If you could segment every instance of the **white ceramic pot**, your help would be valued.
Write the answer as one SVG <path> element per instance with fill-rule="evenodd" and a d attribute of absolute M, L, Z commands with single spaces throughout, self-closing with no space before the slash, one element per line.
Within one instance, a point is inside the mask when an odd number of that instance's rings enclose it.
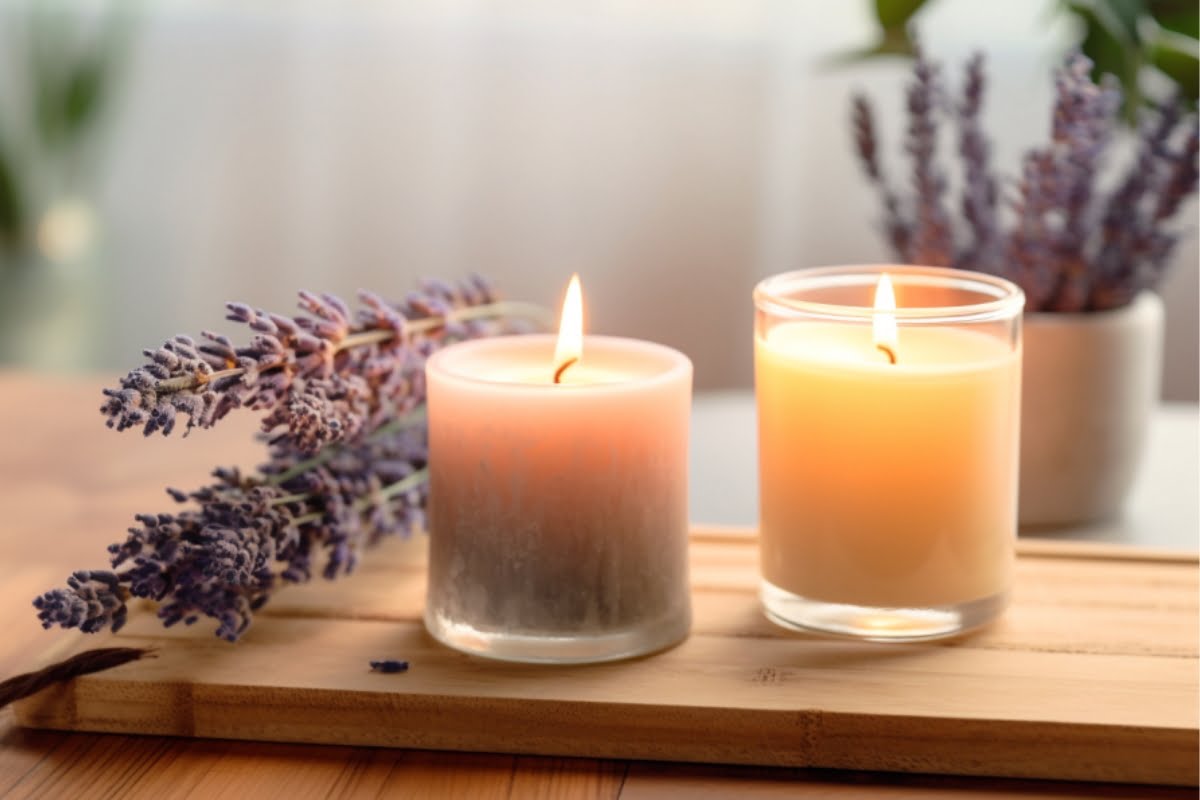
<path fill-rule="evenodd" d="M 1034 313 L 1025 314 L 1019 518 L 1022 526 L 1069 525 L 1102 519 L 1118 513 L 1133 483 L 1142 454 L 1150 414 L 1158 402 L 1162 359 L 1163 305 L 1158 295 L 1144 291 L 1127 307 L 1110 311 L 1078 314 Z"/>

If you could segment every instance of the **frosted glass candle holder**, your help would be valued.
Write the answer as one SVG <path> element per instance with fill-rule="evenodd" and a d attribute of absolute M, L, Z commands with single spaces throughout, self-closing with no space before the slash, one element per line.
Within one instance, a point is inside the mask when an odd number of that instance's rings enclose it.
<path fill-rule="evenodd" d="M 666 347 L 636 340 L 587 336 L 582 361 L 565 371 L 562 384 L 553 384 L 555 336 L 532 335 L 463 342 L 435 353 L 427 363 L 430 452 L 430 549 L 425 624 L 431 634 L 446 645 L 468 653 L 510 661 L 565 663 L 608 661 L 662 649 L 686 637 L 691 617 L 687 562 L 688 526 L 687 457 L 692 367 L 687 357 Z"/>
<path fill-rule="evenodd" d="M 1016 528 L 1023 293 L 1008 281 L 977 273 L 930 267 L 868 266 L 811 269 L 770 277 L 756 287 L 755 365 L 760 471 L 761 598 L 769 619 L 788 627 L 885 641 L 930 639 L 953 635 L 993 620 L 1007 604 L 1012 581 Z M 894 288 L 895 308 L 877 307 L 876 291 L 885 272 Z"/>

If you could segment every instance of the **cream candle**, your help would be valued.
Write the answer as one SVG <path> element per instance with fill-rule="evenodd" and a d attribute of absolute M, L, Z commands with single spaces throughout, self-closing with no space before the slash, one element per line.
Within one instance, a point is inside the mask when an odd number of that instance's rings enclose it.
<path fill-rule="evenodd" d="M 567 306 L 562 334 L 501 337 L 458 344 L 436 353 L 427 363 L 430 452 L 430 559 L 425 622 L 432 635 L 452 647 L 485 656 L 518 661 L 575 662 L 611 660 L 659 649 L 684 638 L 691 623 L 687 573 L 687 447 L 692 368 L 689 359 L 674 350 L 644 341 L 581 335 L 581 318 Z"/>
<path fill-rule="evenodd" d="M 759 421 L 762 596 L 769 617 L 786 625 L 882 639 L 928 638 L 952 634 L 991 619 L 1004 607 L 1011 578 L 1015 530 L 1020 371 L 1019 315 L 1023 302 L 1020 290 L 1004 281 L 972 273 L 930 268 L 889 267 L 813 269 L 768 279 L 757 288 L 756 387 Z"/>

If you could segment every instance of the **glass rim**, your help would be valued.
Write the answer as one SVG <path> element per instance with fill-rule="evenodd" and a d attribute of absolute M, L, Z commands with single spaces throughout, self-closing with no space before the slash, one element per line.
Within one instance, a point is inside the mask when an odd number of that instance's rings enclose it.
<path fill-rule="evenodd" d="M 1025 298 L 1022 289 L 1010 281 L 990 274 L 944 267 L 892 264 L 866 264 L 806 268 L 772 275 L 760 281 L 754 288 L 753 297 L 756 307 L 764 311 L 784 315 L 797 314 L 853 320 L 870 320 L 880 313 L 891 315 L 898 321 L 907 320 L 965 321 L 978 322 L 1016 317 L 1024 310 Z M 987 298 L 977 303 L 940 306 L 902 306 L 895 309 L 878 310 L 871 306 L 856 306 L 817 302 L 786 296 L 785 291 L 856 286 L 874 286 L 884 272 L 898 285 L 937 286 L 975 292 Z"/>

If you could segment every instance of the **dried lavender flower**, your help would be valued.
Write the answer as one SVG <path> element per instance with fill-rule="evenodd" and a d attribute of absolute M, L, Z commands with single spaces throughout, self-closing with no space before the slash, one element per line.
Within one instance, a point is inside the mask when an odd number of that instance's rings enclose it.
<path fill-rule="evenodd" d="M 911 224 L 906 220 L 897 197 L 878 158 L 878 144 L 871 105 L 865 97 L 857 94 L 853 100 L 853 125 L 860 162 L 868 176 L 878 187 L 884 205 L 884 226 L 893 249 L 898 259 L 907 260 L 912 237 Z"/>
<path fill-rule="evenodd" d="M 138 515 L 125 540 L 109 546 L 112 570 L 77 571 L 64 587 L 48 591 L 33 601 L 42 624 L 94 632 L 123 626 L 131 596 L 155 601 L 164 626 L 214 618 L 218 637 L 235 642 L 251 624 L 254 615 L 282 585 L 308 581 L 316 570 L 329 580 L 353 572 L 362 552 L 385 537 L 423 528 L 427 469 L 424 362 L 435 350 L 454 340 L 522 330 L 521 318 L 545 318 L 541 308 L 498 300 L 490 284 L 477 276 L 456 287 L 441 281 L 429 281 L 395 305 L 364 291 L 357 315 L 335 296 L 300 292 L 301 317 L 289 318 L 230 302 L 226 317 L 251 329 L 250 343 L 238 348 L 226 335 L 204 332 L 202 345 L 182 335 L 145 354 L 148 361 L 108 391 L 104 409 L 110 427 L 171 433 L 181 412 L 192 426 L 208 427 L 237 407 L 262 411 L 269 458 L 252 477 L 233 469 L 216 469 L 213 483 L 194 492 L 167 490 L 174 500 L 194 506 L 180 512 Z"/>
<path fill-rule="evenodd" d="M 249 343 L 238 348 L 227 336 L 204 331 L 201 345 L 182 335 L 145 354 L 149 362 L 131 371 L 116 388 L 103 390 L 107 400 L 101 409 L 111 426 L 121 430 L 141 426 L 145 434 L 173 432 L 179 413 L 187 417 L 187 429 L 211 426 L 235 408 L 243 407 L 264 412 L 263 429 L 291 439 L 298 446 L 312 453 L 324 445 L 369 433 L 384 420 L 420 403 L 414 387 L 429 349 L 450 341 L 493 333 L 517 316 L 540 312 L 523 304 L 500 302 L 483 278 L 473 278 L 458 287 L 431 280 L 395 306 L 365 292 L 361 298 L 365 308 L 355 316 L 338 297 L 300 292 L 299 306 L 307 313 L 292 319 L 237 303 L 226 304 L 227 319 L 248 326 L 253 333 Z"/>
<path fill-rule="evenodd" d="M 954 259 L 954 243 L 949 218 L 942 200 L 946 190 L 946 181 L 936 163 L 939 122 L 937 112 L 941 102 L 941 92 L 938 81 L 938 66 L 926 58 L 922 49 L 918 47 L 915 54 L 913 80 L 906 93 L 909 122 L 905 147 L 911 157 L 913 187 L 915 196 L 916 220 L 909 249 L 909 257 L 918 263 L 933 265 L 950 265 Z"/>
<path fill-rule="evenodd" d="M 1009 236 L 1006 265 L 1002 273 L 1024 289 L 1028 308 L 1041 308 L 1050 300 L 1056 267 L 1056 263 L 1049 226 L 1054 209 L 1054 161 L 1048 153 L 1035 151 L 1024 156 L 1017 197 L 1013 205 L 1016 218 Z"/>
<path fill-rule="evenodd" d="M 998 185 L 990 166 L 991 144 L 982 127 L 981 114 L 986 86 L 985 63 L 983 53 L 975 53 L 966 64 L 965 81 L 959 108 L 959 153 L 962 159 L 964 171 L 964 183 L 961 200 L 962 213 L 971 231 L 971 244 L 956 255 L 954 266 L 995 273 L 999 268 L 1000 250 L 1000 234 L 997 210 Z"/>
<path fill-rule="evenodd" d="M 156 601 L 163 625 L 190 624 L 205 616 L 218 621 L 217 636 L 235 642 L 249 626 L 255 614 L 283 584 L 307 582 L 317 569 L 329 580 L 352 572 L 362 551 L 389 535 L 407 536 L 422 525 L 425 499 L 426 442 L 424 426 L 389 428 L 357 444 L 334 446 L 325 457 L 306 463 L 277 450 L 258 476 L 245 477 L 237 469 L 217 469 L 212 484 L 191 493 L 169 492 L 177 501 L 194 503 L 196 508 L 173 513 L 141 514 L 125 540 L 110 546 L 112 571 L 80 571 L 69 577 L 66 588 L 49 591 L 33 601 L 44 627 L 79 628 L 86 632 L 120 628 L 127 615 L 126 601 L 132 596 Z"/>
<path fill-rule="evenodd" d="M 1085 309 L 1091 290 L 1089 265 L 1085 258 L 1086 241 L 1094 223 L 1089 214 L 1094 176 L 1098 169 L 1101 156 L 1109 142 L 1121 102 L 1121 94 L 1111 76 L 1106 76 L 1101 85 L 1094 84 L 1090 77 L 1092 62 L 1081 54 L 1073 54 L 1056 76 L 1056 100 L 1052 127 L 1054 171 L 1055 208 L 1060 212 L 1051 231 L 1053 248 L 1058 268 L 1051 294 L 1051 304 L 1062 311 L 1079 311 Z"/>
<path fill-rule="evenodd" d="M 409 667 L 409 663 L 405 661 L 390 659 L 383 659 L 379 660 L 372 660 L 369 662 L 372 670 L 378 672 L 386 674 L 392 674 L 406 672 Z"/>
<path fill-rule="evenodd" d="M 954 265 L 999 274 L 1016 282 L 1025 290 L 1028 310 L 1093 311 L 1119 307 L 1160 280 L 1177 236 L 1168 226 L 1182 204 L 1197 188 L 1197 118 L 1183 115 L 1178 100 L 1158 111 L 1157 122 L 1140 126 L 1137 155 L 1126 176 L 1107 198 L 1098 193 L 1096 180 L 1114 130 L 1121 96 L 1109 75 L 1099 85 L 1090 80 L 1091 61 L 1073 53 L 1056 73 L 1054 110 L 1049 144 L 1030 151 L 1023 159 L 1014 194 L 1005 200 L 990 166 L 990 147 L 980 121 L 985 83 L 982 55 L 968 60 L 960 103 L 950 108 L 938 102 L 937 68 L 918 55 L 908 93 L 908 131 L 905 147 L 912 161 L 915 220 L 907 247 L 897 247 L 893 230 L 887 232 L 898 257 L 910 263 L 943 264 L 949 252 Z M 965 232 L 957 237 L 943 209 L 944 178 L 934 164 L 939 109 L 949 113 L 957 125 L 964 184 L 960 206 Z M 885 182 L 866 100 L 853 98 L 855 146 L 868 175 L 881 193 L 885 209 L 900 209 L 903 203 Z"/>
<path fill-rule="evenodd" d="M 85 632 L 96 632 L 107 628 L 116 632 L 125 624 L 127 613 L 125 602 L 130 595 L 115 573 L 105 570 L 88 571 L 81 569 L 67 579 L 68 588 L 50 591 L 35 600 L 34 604 L 46 627 L 55 624 L 65 628 L 78 628 Z"/>
<path fill-rule="evenodd" d="M 1156 229 L 1156 222 L 1174 215 L 1174 210 L 1162 217 L 1156 211 L 1166 199 L 1164 192 L 1155 203 L 1155 184 L 1167 184 L 1172 162 L 1169 141 L 1179 122 L 1183 111 L 1176 102 L 1157 109 L 1157 119 L 1144 119 L 1140 127 L 1136 156 L 1125 176 L 1104 207 L 1100 224 L 1099 240 L 1094 258 L 1094 267 L 1098 275 L 1098 302 L 1103 305 L 1118 306 L 1127 303 L 1145 286 L 1154 284 L 1157 279 L 1146 274 L 1147 268 L 1160 270 L 1165 260 L 1152 259 L 1149 252 L 1157 238 L 1166 235 Z M 1184 159 L 1174 166 L 1187 170 L 1188 162 Z M 1128 257 L 1131 252 L 1144 254 L 1142 259 Z"/>
<path fill-rule="evenodd" d="M 1154 221 L 1168 220 L 1173 218 L 1186 198 L 1197 192 L 1199 173 L 1197 159 L 1200 148 L 1200 128 L 1196 123 L 1196 118 L 1192 117 L 1184 143 L 1177 152 L 1168 152 L 1165 147 L 1157 150 L 1166 162 L 1169 172 L 1168 177 L 1160 192 L 1154 214 Z M 1162 136 L 1164 143 L 1167 136 Z"/>

